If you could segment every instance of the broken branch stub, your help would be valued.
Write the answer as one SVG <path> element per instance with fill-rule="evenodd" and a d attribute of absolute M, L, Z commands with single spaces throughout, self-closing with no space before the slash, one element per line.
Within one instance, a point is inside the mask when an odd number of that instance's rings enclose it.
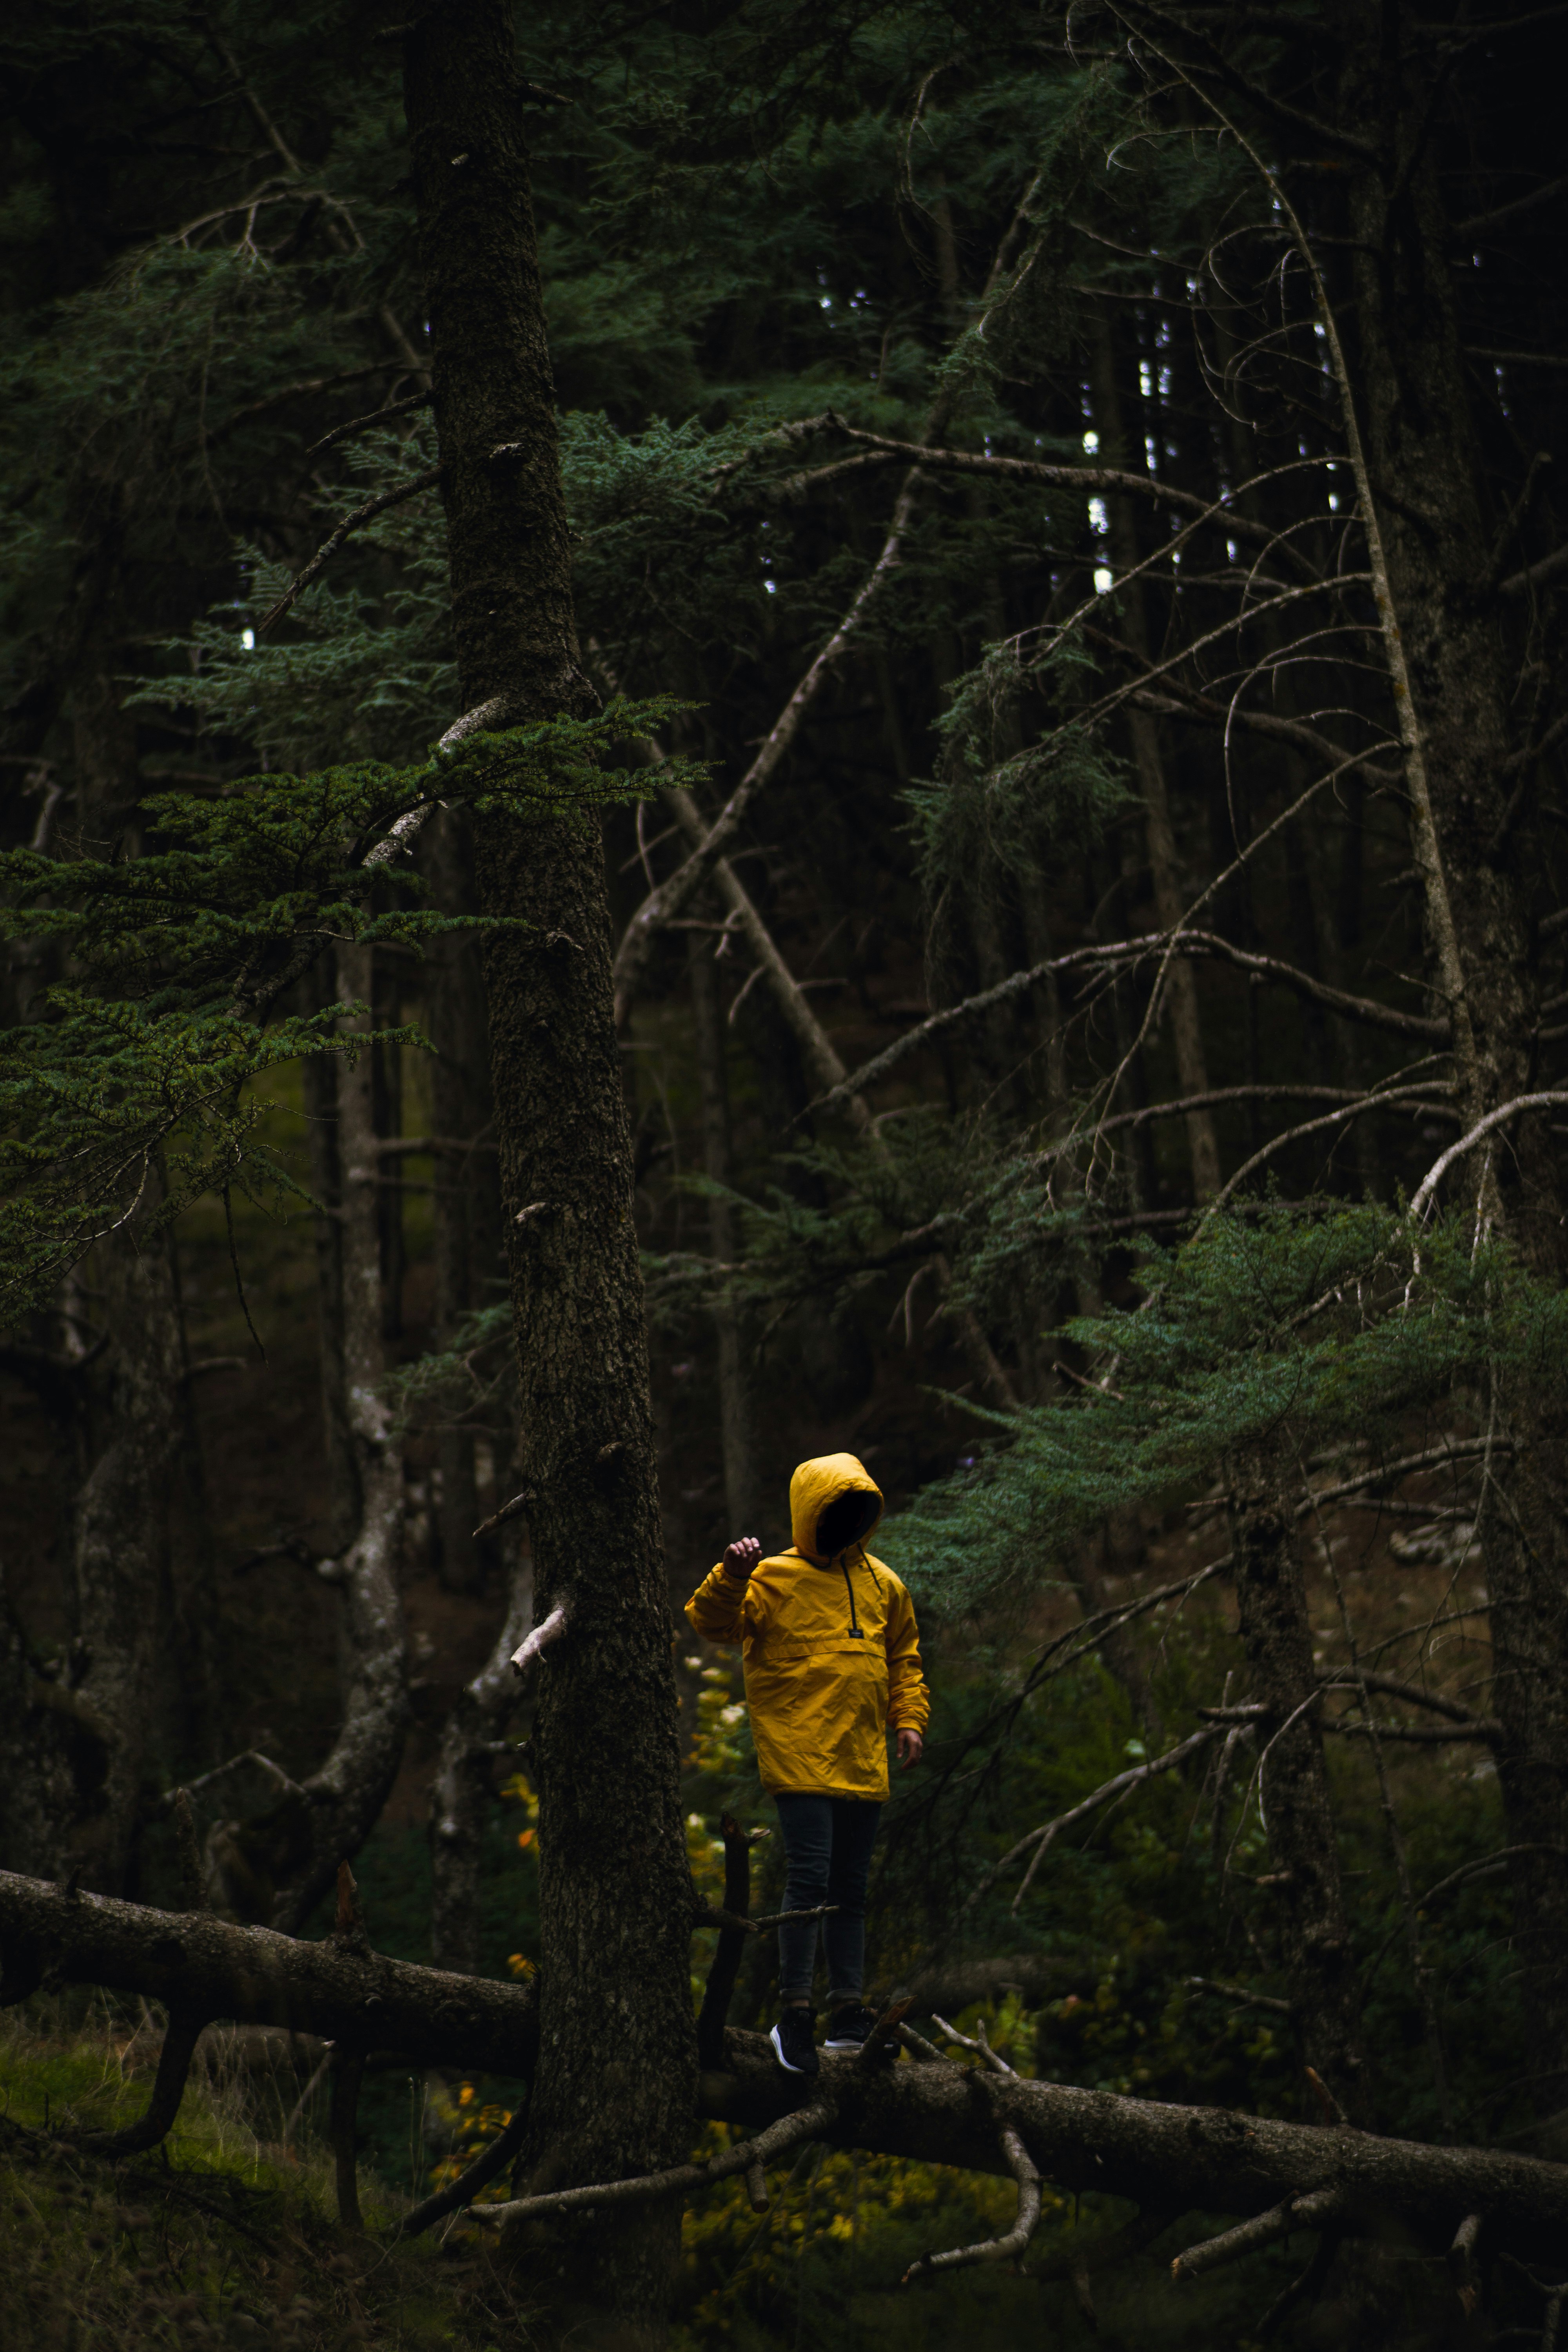
<path fill-rule="evenodd" d="M 556 1604 L 542 1622 L 532 1629 L 511 1659 L 512 1670 L 520 1676 L 525 1674 L 530 1664 L 566 1630 L 568 1616 L 565 1603 Z"/>

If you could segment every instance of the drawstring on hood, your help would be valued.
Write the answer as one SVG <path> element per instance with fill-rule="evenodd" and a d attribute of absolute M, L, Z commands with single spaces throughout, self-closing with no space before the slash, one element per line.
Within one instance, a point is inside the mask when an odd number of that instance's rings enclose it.
<path fill-rule="evenodd" d="M 829 1570 L 836 1564 L 844 1577 L 849 1612 L 848 1637 L 858 1640 L 866 1638 L 857 1612 L 850 1563 L 851 1552 L 858 1553 L 862 1566 L 871 1567 L 865 1543 L 881 1519 L 883 1506 L 881 1492 L 858 1458 L 845 1452 L 801 1463 L 792 1476 L 790 1494 L 792 1530 L 795 1550 L 814 1566 Z M 858 1525 L 842 1546 L 827 1549 L 819 1544 L 819 1530 L 830 1509 L 851 1495 L 864 1498 Z M 880 1596 L 881 1580 L 871 1568 L 873 1581 Z"/>

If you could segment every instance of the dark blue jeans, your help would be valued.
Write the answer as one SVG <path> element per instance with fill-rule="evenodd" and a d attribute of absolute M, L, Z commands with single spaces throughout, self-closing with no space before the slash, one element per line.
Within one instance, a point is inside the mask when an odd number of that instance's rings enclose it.
<path fill-rule="evenodd" d="M 870 1860 L 881 1809 L 879 1801 L 815 1794 L 775 1795 L 786 1859 L 785 1909 L 793 1911 L 837 1905 L 835 1915 L 824 1919 L 779 1927 L 781 1998 L 785 2001 L 810 1998 L 820 1926 L 827 1960 L 830 2005 L 860 1999 L 864 1986 L 865 1906 Z"/>

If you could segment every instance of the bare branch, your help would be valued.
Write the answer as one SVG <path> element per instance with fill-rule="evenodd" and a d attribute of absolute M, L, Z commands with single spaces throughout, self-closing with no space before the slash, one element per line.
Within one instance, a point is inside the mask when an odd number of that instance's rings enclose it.
<path fill-rule="evenodd" d="M 1220 1735 L 1221 1726 L 1216 1723 L 1205 1726 L 1159 1758 L 1139 1765 L 1113 1777 L 1066 1812 L 1029 1832 L 1008 1850 L 969 1896 L 963 1907 L 966 1914 L 1015 1862 L 1034 1846 L 1037 1850 L 1012 1908 L 1016 1913 L 1045 1854 L 1062 1831 L 1072 1826 L 1111 1798 L 1173 1767 L 1208 1745 Z"/>
<path fill-rule="evenodd" d="M 1245 2005 L 1262 2009 L 1289 2017 L 1295 2013 L 1293 2004 L 1286 1999 L 1257 1993 L 1245 1987 L 1221 1980 L 1212 1980 L 1197 1976 L 1189 1976 L 1184 1981 L 1190 1987 L 1226 1998 L 1236 1999 Z"/>
<path fill-rule="evenodd" d="M 1179 2284 L 1223 2266 L 1300 2228 L 1320 2228 L 1336 2217 L 1342 2200 L 1338 2189 L 1326 2189 L 1289 2200 L 1178 2254 L 1172 2263 L 1172 2279 Z"/>
<path fill-rule="evenodd" d="M 373 497 L 342 520 L 293 580 L 289 588 L 257 624 L 257 635 L 265 634 L 285 614 L 347 538 L 380 513 L 403 502 L 434 485 L 439 479 L 440 467 L 429 467 L 404 484 Z"/>
<path fill-rule="evenodd" d="M 520 1677 L 525 1673 L 529 1664 L 545 1649 L 563 1633 L 567 1627 L 569 1614 L 563 1602 L 555 1606 L 542 1622 L 532 1629 L 511 1660 L 512 1669 Z"/>
<path fill-rule="evenodd" d="M 989 2262 L 1008 2260 L 1025 2251 L 1038 2220 L 1041 2200 L 1039 2174 L 1016 2131 L 1005 2126 L 1000 2140 L 1018 2188 L 1017 2208 L 1014 2229 L 1004 2237 L 960 2249 L 955 2249 L 919 2258 L 903 2274 L 901 2285 L 931 2273 Z"/>
<path fill-rule="evenodd" d="M 171 2012 L 148 2106 L 138 2122 L 117 2132 L 87 2136 L 83 2143 L 98 2155 L 121 2156 L 145 2151 L 163 2140 L 176 2119 L 197 2042 L 209 2019 L 186 2012 Z"/>
<path fill-rule="evenodd" d="M 743 2141 L 705 2165 L 686 2164 L 655 2175 L 644 2175 L 518 2200 L 496 2206 L 474 2209 L 472 2218 L 505 2230 L 538 2214 L 580 2210 L 607 2204 L 667 2195 L 709 2186 L 741 2173 L 750 2176 L 783 2152 L 817 2136 L 835 2117 L 837 2108 L 827 2102 L 820 2102 L 770 2126 L 751 2140 Z"/>
<path fill-rule="evenodd" d="M 933 2010 L 932 2021 L 950 2042 L 982 2056 L 988 2068 L 994 2073 L 1016 2078 L 1016 2071 L 991 2046 L 985 2034 L 983 2021 L 978 2031 L 978 2038 L 972 2038 L 962 2033 Z"/>
<path fill-rule="evenodd" d="M 1131 495 L 1191 517 L 1195 524 L 1213 524 L 1232 537 L 1273 549 L 1280 543 L 1279 531 L 1238 510 L 1233 502 L 1237 492 L 1213 500 L 1149 475 L 1100 467 L 1051 464 L 1045 461 L 945 447 L 926 447 L 857 428 L 836 415 L 829 420 L 843 438 L 862 448 L 866 455 L 795 478 L 779 487 L 784 495 L 797 495 L 803 488 L 816 486 L 839 471 L 862 470 L 866 466 L 916 461 L 929 470 L 972 474 L 1070 490 L 1087 496 L 1100 492 Z M 1295 550 L 1289 559 L 1315 580 L 1317 575 Z M 1333 461 L 1326 458 L 1307 461 L 1315 465 Z"/>
<path fill-rule="evenodd" d="M 1546 1090 L 1515 1097 L 1489 1112 L 1463 1137 L 1447 1150 L 1433 1165 L 1412 1199 L 1405 1222 L 1414 1223 L 1423 1218 L 1430 1206 L 1437 1185 L 1447 1170 L 1505 1120 L 1532 1109 L 1561 1107 L 1568 1103 L 1568 1093 L 1559 1090 Z"/>
<path fill-rule="evenodd" d="M 351 436 L 431 404 L 432 394 L 426 390 L 399 399 L 335 427 L 303 453 L 307 462 Z"/>
<path fill-rule="evenodd" d="M 487 2144 L 473 2163 L 444 2189 L 432 2194 L 402 2218 L 395 2233 L 404 2240 L 418 2235 L 438 2220 L 471 2203 L 481 2189 L 497 2178 L 521 2147 L 527 2126 L 527 2100 L 521 2101 L 501 2131 Z"/>

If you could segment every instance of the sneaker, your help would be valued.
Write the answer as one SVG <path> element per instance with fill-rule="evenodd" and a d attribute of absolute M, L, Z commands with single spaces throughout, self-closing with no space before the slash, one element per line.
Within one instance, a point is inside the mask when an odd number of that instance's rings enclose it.
<path fill-rule="evenodd" d="M 854 2000 L 838 2008 L 830 2018 L 823 2047 L 831 2052 L 859 2052 L 867 2042 L 876 2024 L 876 2012 L 864 2003 Z"/>
<path fill-rule="evenodd" d="M 819 2070 L 819 2059 L 815 2041 L 812 2013 L 806 2007 L 791 2006 L 784 2009 L 770 2037 L 779 2064 L 787 2072 L 801 2075 L 816 2075 Z"/>

